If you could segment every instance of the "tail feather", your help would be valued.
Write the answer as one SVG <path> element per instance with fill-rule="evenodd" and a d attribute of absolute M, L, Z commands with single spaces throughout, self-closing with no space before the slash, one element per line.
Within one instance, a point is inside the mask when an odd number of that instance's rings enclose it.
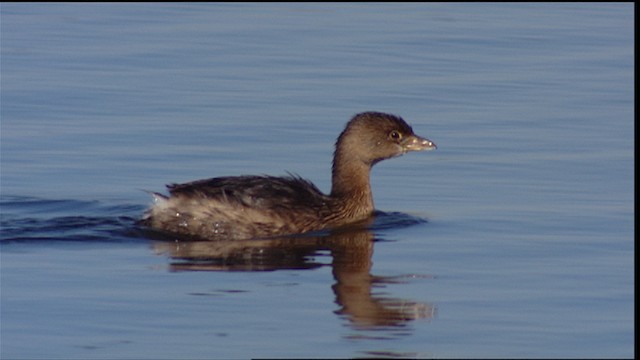
<path fill-rule="evenodd" d="M 170 198 L 169 197 L 160 193 L 152 191 L 141 189 L 138 190 L 145 192 L 149 194 L 153 197 L 153 200 L 154 204 L 162 203 L 163 202 L 168 200 Z"/>
<path fill-rule="evenodd" d="M 153 209 L 159 206 L 161 207 L 166 205 L 168 201 L 169 197 L 160 193 L 141 189 L 140 190 L 145 192 L 151 195 L 153 199 L 153 204 L 150 208 L 146 210 L 142 217 L 139 221 L 139 224 L 144 225 L 150 225 L 149 221 L 152 215 Z"/>

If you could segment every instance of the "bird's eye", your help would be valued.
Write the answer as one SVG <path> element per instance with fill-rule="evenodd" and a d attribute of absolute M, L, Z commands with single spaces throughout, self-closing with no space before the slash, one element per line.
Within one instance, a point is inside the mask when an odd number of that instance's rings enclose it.
<path fill-rule="evenodd" d="M 389 133 L 389 138 L 393 140 L 400 140 L 402 137 L 401 133 L 395 130 L 394 130 Z"/>

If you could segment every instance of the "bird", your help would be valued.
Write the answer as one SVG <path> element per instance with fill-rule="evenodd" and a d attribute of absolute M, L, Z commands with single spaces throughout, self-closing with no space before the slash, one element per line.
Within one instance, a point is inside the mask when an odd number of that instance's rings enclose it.
<path fill-rule="evenodd" d="M 321 191 L 311 182 L 293 174 L 287 176 L 249 175 L 218 177 L 179 184 L 167 185 L 169 196 L 153 191 L 154 203 L 145 213 L 140 223 L 154 231 L 170 234 L 179 238 L 205 240 L 235 240 L 278 237 L 339 228 L 371 218 L 375 211 L 370 182 L 371 167 L 383 160 L 399 156 L 412 151 L 434 150 L 438 147 L 430 140 L 414 134 L 411 126 L 398 116 L 381 112 L 369 111 L 357 114 L 350 119 L 336 140 L 332 168 L 332 183 L 330 193 L 326 194 Z"/>

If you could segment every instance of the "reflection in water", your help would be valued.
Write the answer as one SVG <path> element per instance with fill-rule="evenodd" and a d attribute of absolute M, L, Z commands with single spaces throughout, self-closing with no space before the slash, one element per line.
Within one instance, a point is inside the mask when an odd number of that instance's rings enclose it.
<path fill-rule="evenodd" d="M 407 300 L 380 296 L 372 292 L 372 288 L 379 288 L 381 284 L 397 282 L 396 278 L 371 276 L 372 257 L 374 244 L 373 235 L 370 230 L 362 230 L 337 231 L 321 236 L 305 236 L 243 241 L 223 241 L 155 242 L 154 249 L 160 253 L 165 253 L 175 261 L 170 265 L 172 271 L 264 271 L 282 269 L 311 269 L 326 265 L 314 259 L 319 255 L 329 252 L 333 259 L 331 265 L 335 283 L 332 287 L 336 298 L 336 302 L 341 308 L 335 313 L 347 318 L 354 329 L 363 330 L 371 330 L 403 327 L 410 321 L 417 319 L 430 319 L 434 313 L 434 308 L 431 304 L 419 303 Z"/>

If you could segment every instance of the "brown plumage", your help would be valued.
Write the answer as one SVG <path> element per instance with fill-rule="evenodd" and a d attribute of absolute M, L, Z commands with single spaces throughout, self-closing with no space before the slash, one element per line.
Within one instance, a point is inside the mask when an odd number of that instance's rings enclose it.
<path fill-rule="evenodd" d="M 368 218 L 374 213 L 374 207 L 369 178 L 371 167 L 379 161 L 404 154 L 409 151 L 431 150 L 437 148 L 433 142 L 415 135 L 409 125 L 399 117 L 377 112 L 366 112 L 354 116 L 337 139 L 332 170 L 332 189 L 330 195 L 325 195 L 310 182 L 297 176 L 278 177 L 268 176 L 247 176 L 221 177 L 168 186 L 170 197 L 153 192 L 155 203 L 146 213 L 142 223 L 152 229 L 188 237 L 211 240 L 222 239 L 244 239 L 287 235 L 339 227 Z"/>

